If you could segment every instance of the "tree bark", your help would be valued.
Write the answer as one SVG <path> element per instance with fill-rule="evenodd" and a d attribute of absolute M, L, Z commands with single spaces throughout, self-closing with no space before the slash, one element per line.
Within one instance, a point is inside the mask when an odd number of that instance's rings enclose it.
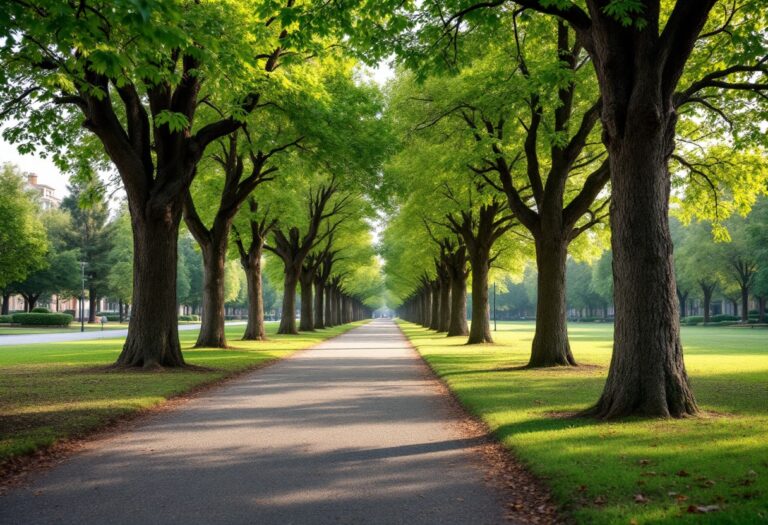
<path fill-rule="evenodd" d="M 624 139 L 615 143 L 608 141 L 612 188 L 611 216 L 615 309 L 614 348 L 609 372 L 603 394 L 591 413 L 600 418 L 614 418 L 633 414 L 663 417 L 679 417 L 697 413 L 697 408 L 684 365 L 679 330 L 679 320 L 668 213 L 670 177 L 666 164 L 673 147 L 675 114 L 658 114 L 663 104 L 655 104 L 652 95 L 649 100 L 635 101 L 638 106 L 623 130 Z"/>
<path fill-rule="evenodd" d="M 323 281 L 315 278 L 314 281 L 314 329 L 321 329 L 325 328 L 324 307 L 324 293 L 325 285 Z"/>
<path fill-rule="evenodd" d="M 765 323 L 766 317 L 765 311 L 766 305 L 766 297 L 762 296 L 758 296 L 758 323 Z"/>
<path fill-rule="evenodd" d="M 741 323 L 748 323 L 749 319 L 749 286 L 741 286 Z"/>
<path fill-rule="evenodd" d="M 313 282 L 313 278 L 312 274 L 306 275 L 305 272 L 301 272 L 299 279 L 300 283 L 301 301 L 300 323 L 299 330 L 302 331 L 314 331 L 313 306 L 313 296 L 312 292 Z"/>
<path fill-rule="evenodd" d="M 460 336 L 467 336 L 469 332 L 468 329 L 466 315 L 466 273 L 451 277 L 451 314 L 447 337 Z"/>
<path fill-rule="evenodd" d="M 710 286 L 703 283 L 699 283 L 703 294 L 703 320 L 704 324 L 708 324 L 710 320 L 711 310 L 711 301 L 714 289 L 714 286 Z"/>
<path fill-rule="evenodd" d="M 430 282 L 430 291 L 431 307 L 430 324 L 429 328 L 432 330 L 439 331 L 440 323 L 440 301 L 441 297 L 440 292 L 440 286 L 437 280 Z"/>
<path fill-rule="evenodd" d="M 98 302 L 98 298 L 95 293 L 95 291 L 92 287 L 89 291 L 89 308 L 88 323 L 96 323 L 96 318 Z"/>
<path fill-rule="evenodd" d="M 246 328 L 242 340 L 250 340 L 263 341 L 267 339 L 264 322 L 264 316 L 262 272 L 261 264 L 262 250 L 261 246 L 253 247 L 246 256 L 241 258 L 241 264 L 245 270 L 248 293 L 248 318 Z"/>
<path fill-rule="evenodd" d="M 489 259 L 489 253 L 487 253 L 481 248 L 478 253 L 473 254 L 471 258 L 472 284 L 472 319 L 467 344 L 493 343 L 493 339 L 491 334 L 490 323 L 489 298 L 488 285 L 488 277 L 490 264 Z"/>
<path fill-rule="evenodd" d="M 687 317 L 687 299 L 690 292 L 682 292 L 678 287 L 677 291 L 678 301 L 679 301 L 680 315 L 683 319 Z"/>
<path fill-rule="evenodd" d="M 332 327 L 336 325 L 336 321 L 334 317 L 333 303 L 334 297 L 334 293 L 333 286 L 329 285 L 325 285 L 325 302 L 324 306 L 325 310 L 325 327 Z"/>
<path fill-rule="evenodd" d="M 226 238 L 222 239 L 212 235 L 210 243 L 200 243 L 201 250 L 204 266 L 201 327 L 195 346 L 197 348 L 205 347 L 222 348 L 228 348 L 225 333 L 225 309 L 224 290 L 226 255 Z M 225 230 L 229 233 L 229 227 Z"/>
<path fill-rule="evenodd" d="M 143 213 L 133 210 L 131 217 L 134 236 L 134 262 L 133 307 L 126 340 L 121 353 L 116 362 L 116 366 L 152 368 L 184 366 L 184 362 L 179 341 L 176 292 L 177 272 L 177 244 L 181 207 L 180 202 L 178 208 L 167 215 L 145 219 Z"/>
<path fill-rule="evenodd" d="M 546 238 L 540 235 L 536 242 L 536 255 L 538 275 L 538 287 L 536 313 L 536 325 L 528 367 L 576 366 L 576 362 L 572 354 L 569 342 L 567 329 L 566 280 L 567 241 L 558 237 Z"/>
<path fill-rule="evenodd" d="M 288 267 L 285 270 L 281 321 L 278 330 L 278 334 L 298 334 L 295 316 L 296 289 L 299 278 L 299 270 Z"/>
<path fill-rule="evenodd" d="M 2 306 L 0 311 L 0 315 L 8 315 L 9 313 L 10 301 L 10 296 L 12 296 L 8 293 L 3 293 L 2 296 Z"/>
<path fill-rule="evenodd" d="M 446 278 L 441 282 L 440 289 L 440 317 L 438 331 L 441 332 L 448 332 L 451 319 L 451 296 L 450 279 Z"/>

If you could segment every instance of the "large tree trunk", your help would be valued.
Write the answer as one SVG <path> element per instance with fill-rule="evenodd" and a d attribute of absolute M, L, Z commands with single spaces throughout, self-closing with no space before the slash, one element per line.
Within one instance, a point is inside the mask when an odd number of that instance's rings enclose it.
<path fill-rule="evenodd" d="M 242 340 L 254 340 L 261 341 L 266 340 L 266 335 L 264 323 L 264 311 L 262 285 L 262 274 L 261 263 L 262 249 L 252 249 L 246 258 L 241 258 L 241 263 L 245 271 L 248 291 L 248 318 L 246 328 Z"/>
<path fill-rule="evenodd" d="M 295 317 L 296 289 L 299 278 L 299 271 L 287 267 L 285 271 L 281 321 L 278 330 L 278 334 L 298 334 Z"/>
<path fill-rule="evenodd" d="M 766 297 L 761 296 L 757 298 L 758 300 L 758 323 L 765 323 L 766 317 L 765 313 L 766 303 Z"/>
<path fill-rule="evenodd" d="M 431 323 L 432 307 L 432 299 L 431 301 L 432 294 L 429 285 L 425 285 L 422 290 L 422 318 L 421 323 L 423 327 L 430 328 Z"/>
<path fill-rule="evenodd" d="M 475 253 L 472 258 L 472 319 L 467 344 L 493 343 L 493 339 L 491 334 L 490 323 L 489 298 L 488 288 L 489 260 L 489 253 Z"/>
<path fill-rule="evenodd" d="M 659 114 L 665 104 L 653 104 L 654 97 L 650 96 L 645 100 L 634 101 L 633 114 L 626 120 L 623 139 L 614 144 L 608 141 L 612 189 L 611 217 L 615 306 L 615 327 L 613 355 L 603 394 L 592 411 L 599 418 L 612 418 L 636 414 L 663 417 L 681 417 L 698 411 L 685 369 L 679 331 L 679 320 L 672 252 L 673 246 L 669 230 L 668 211 L 670 180 L 667 163 L 673 147 L 675 114 Z"/>
<path fill-rule="evenodd" d="M 535 332 L 528 367 L 576 366 L 576 362 L 572 354 L 569 342 L 567 328 L 566 283 L 567 240 L 556 238 L 542 238 L 536 240 L 537 278 L 538 287 L 537 296 Z"/>
<path fill-rule="evenodd" d="M 313 308 L 313 296 L 312 292 L 313 280 L 312 275 L 307 276 L 302 273 L 300 277 L 301 305 L 300 323 L 299 330 L 302 331 L 314 331 Z"/>
<path fill-rule="evenodd" d="M 134 209 L 131 214 L 133 232 L 134 258 L 133 304 L 127 337 L 122 351 L 116 362 L 116 366 L 149 368 L 184 366 L 179 340 L 176 291 L 177 275 L 177 240 L 181 213 L 180 205 L 178 210 L 158 218 L 145 219 L 142 213 Z"/>
<path fill-rule="evenodd" d="M 95 291 L 92 287 L 89 291 L 89 308 L 88 323 L 96 323 L 96 317 L 98 306 L 98 298 L 96 295 Z"/>
<path fill-rule="evenodd" d="M 447 332 L 450 326 L 451 314 L 451 297 L 450 280 L 446 279 L 441 283 L 440 290 L 440 315 L 438 331 L 441 332 Z"/>
<path fill-rule="evenodd" d="M 321 329 L 325 328 L 324 309 L 324 291 L 325 287 L 324 282 L 318 279 L 314 279 L 314 329 Z"/>
<path fill-rule="evenodd" d="M 451 281 L 451 314 L 447 337 L 458 336 L 468 336 L 468 329 L 466 317 L 466 277 L 460 276 L 452 276 Z"/>
<path fill-rule="evenodd" d="M 225 333 L 225 311 L 224 288 L 226 257 L 226 243 L 214 238 L 212 242 L 206 245 L 200 242 L 204 268 L 201 327 L 195 346 L 197 348 L 205 347 L 226 348 L 227 344 Z"/>
<path fill-rule="evenodd" d="M 2 296 L 2 306 L 0 311 L 0 315 L 9 315 L 10 300 L 10 296 L 12 296 L 8 293 L 3 293 Z"/>

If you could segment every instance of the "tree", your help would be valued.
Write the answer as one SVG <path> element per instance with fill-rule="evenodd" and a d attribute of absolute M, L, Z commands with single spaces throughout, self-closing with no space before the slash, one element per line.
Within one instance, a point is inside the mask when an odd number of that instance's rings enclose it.
<path fill-rule="evenodd" d="M 80 261 L 85 262 L 85 273 L 89 299 L 89 323 L 95 323 L 99 299 L 105 296 L 108 292 L 109 255 L 111 247 L 110 237 L 107 225 L 109 210 L 105 189 L 101 183 L 92 181 L 84 182 L 77 180 L 68 187 L 69 194 L 62 200 L 61 207 L 69 212 L 72 218 L 73 231 L 75 235 L 70 240 L 70 244 L 78 249 Z"/>
<path fill-rule="evenodd" d="M 22 175 L 15 166 L 5 163 L 0 169 L 0 242 L 0 288 L 3 292 L 2 314 L 8 314 L 8 299 L 10 295 L 8 287 L 11 283 L 25 280 L 28 275 L 47 264 L 45 257 L 48 247 L 45 230 L 37 214 L 32 195 L 25 191 Z"/>
<path fill-rule="evenodd" d="M 25 280 L 11 285 L 12 289 L 23 296 L 25 300 L 25 308 L 28 312 L 33 309 L 39 298 L 53 294 L 76 295 L 80 293 L 81 281 L 81 269 L 78 261 L 79 249 L 69 247 L 69 236 L 73 225 L 69 213 L 55 209 L 42 212 L 41 217 L 48 241 L 48 249 L 45 259 L 45 266 L 28 275 Z"/>

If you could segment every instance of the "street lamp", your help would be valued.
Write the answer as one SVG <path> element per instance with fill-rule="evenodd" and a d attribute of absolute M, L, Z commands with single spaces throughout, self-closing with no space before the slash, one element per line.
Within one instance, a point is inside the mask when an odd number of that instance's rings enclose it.
<path fill-rule="evenodd" d="M 86 264 L 85 260 L 80 262 L 81 270 L 81 284 L 82 284 L 80 300 L 80 306 L 81 328 L 81 332 L 84 332 L 84 307 L 85 285 L 85 275 L 84 271 Z"/>

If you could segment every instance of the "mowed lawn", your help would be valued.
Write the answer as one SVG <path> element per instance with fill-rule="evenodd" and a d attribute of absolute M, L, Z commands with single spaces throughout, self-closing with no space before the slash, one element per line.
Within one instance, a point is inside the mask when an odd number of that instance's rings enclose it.
<path fill-rule="evenodd" d="M 465 338 L 447 338 L 407 322 L 400 325 L 431 366 L 443 378 L 471 412 L 483 418 L 507 447 L 550 486 L 563 511 L 581 523 L 668 523 L 687 522 L 726 523 L 768 523 L 768 329 L 683 327 L 686 364 L 701 410 L 701 417 L 679 420 L 633 419 L 607 423 L 563 415 L 584 409 L 599 398 L 610 361 L 612 325 L 571 323 L 569 330 L 574 356 L 584 367 L 573 369 L 519 370 L 528 360 L 534 323 L 500 323 L 495 345 L 464 346 Z"/>
<path fill-rule="evenodd" d="M 280 358 L 346 331 L 361 323 L 356 323 L 293 336 L 276 335 L 277 323 L 267 323 L 268 342 L 247 342 L 239 340 L 246 326 L 228 326 L 226 330 L 232 350 L 192 349 L 197 334 L 196 330 L 179 332 L 187 363 L 205 367 L 211 371 L 166 371 L 160 372 L 106 371 L 105 367 L 117 359 L 123 340 L 96 340 L 34 345 L 0 346 L 0 472 L 4 462 L 16 456 L 24 455 L 54 443 L 59 439 L 82 436 L 122 416 L 158 405 L 168 398 L 185 392 L 197 386 L 215 381 L 242 370 Z"/>

